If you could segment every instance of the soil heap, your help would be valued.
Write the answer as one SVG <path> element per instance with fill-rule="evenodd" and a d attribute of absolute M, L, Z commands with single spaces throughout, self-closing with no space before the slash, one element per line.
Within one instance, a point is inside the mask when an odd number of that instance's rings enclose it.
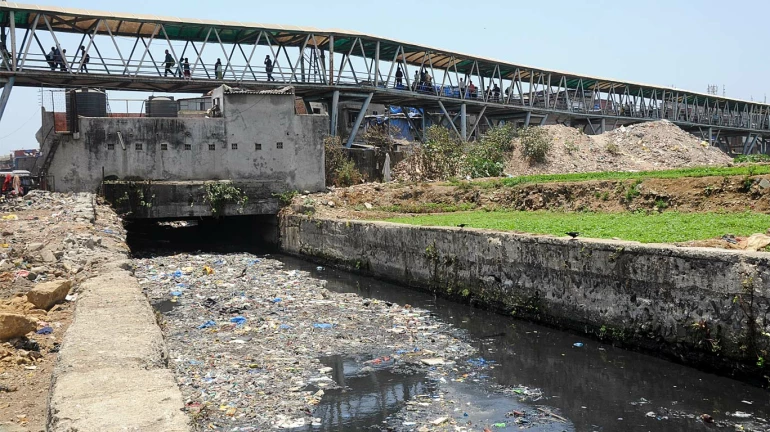
<path fill-rule="evenodd" d="M 732 158 L 717 148 L 709 146 L 707 142 L 681 129 L 669 121 L 662 120 L 621 127 L 601 135 L 586 135 L 580 129 L 559 125 L 543 126 L 551 139 L 552 145 L 544 163 L 531 163 L 522 157 L 520 139 L 514 139 L 514 150 L 506 165 L 506 174 L 519 175 L 611 171 L 638 171 L 659 170 L 698 166 L 726 165 L 731 162 Z"/>

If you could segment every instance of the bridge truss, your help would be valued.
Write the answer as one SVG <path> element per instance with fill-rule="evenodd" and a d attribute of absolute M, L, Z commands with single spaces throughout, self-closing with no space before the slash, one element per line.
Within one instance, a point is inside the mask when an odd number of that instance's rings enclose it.
<path fill-rule="evenodd" d="M 347 144 L 351 143 L 370 103 L 419 108 L 439 114 L 442 122 L 464 140 L 473 137 L 479 124 L 491 125 L 501 121 L 517 121 L 526 125 L 549 120 L 583 127 L 594 134 L 622 124 L 665 119 L 727 150 L 730 137 L 741 137 L 742 153 L 767 152 L 767 139 L 770 135 L 770 105 L 677 89 L 542 69 L 403 42 L 350 31 L 203 20 L 184 20 L 176 18 L 105 12 L 0 2 L 1 58 L 0 82 L 5 86 L 0 101 L 0 117 L 13 85 L 41 87 L 95 87 L 107 89 L 197 93 L 206 92 L 221 84 L 258 89 L 291 85 L 307 101 L 324 101 L 330 106 L 330 134 L 336 134 L 339 100 L 358 99 L 364 103 Z M 168 72 L 164 63 L 166 49 L 176 61 Z M 182 59 L 189 58 L 189 80 L 183 77 Z M 59 60 L 46 57 L 53 47 L 61 53 Z M 471 129 L 467 128 L 470 114 L 478 119 Z M 221 68 L 215 71 L 214 60 L 220 58 Z"/>

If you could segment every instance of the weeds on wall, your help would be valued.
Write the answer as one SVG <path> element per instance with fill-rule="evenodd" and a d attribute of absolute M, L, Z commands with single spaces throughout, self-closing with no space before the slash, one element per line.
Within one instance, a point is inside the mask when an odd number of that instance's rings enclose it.
<path fill-rule="evenodd" d="M 329 186 L 345 187 L 361 183 L 365 181 L 365 177 L 356 167 L 354 162 L 348 158 L 343 149 L 342 143 L 339 137 L 332 136 L 328 136 L 324 138 L 325 158 L 325 167 L 326 185 Z"/>
<path fill-rule="evenodd" d="M 240 214 L 249 198 L 238 188 L 229 182 L 224 183 L 220 182 L 205 183 L 206 198 L 205 198 L 211 207 L 212 215 L 219 217 L 222 213 L 226 204 L 230 203 L 239 205 L 238 211 Z"/>

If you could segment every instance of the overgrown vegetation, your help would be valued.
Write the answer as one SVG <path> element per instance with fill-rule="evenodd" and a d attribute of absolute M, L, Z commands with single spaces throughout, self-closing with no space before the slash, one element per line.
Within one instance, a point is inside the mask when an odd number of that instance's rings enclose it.
<path fill-rule="evenodd" d="M 450 133 L 449 129 L 436 125 L 428 128 L 425 132 L 425 142 L 416 150 L 414 155 L 417 168 L 425 179 L 446 179 L 457 176 L 460 170 L 460 162 L 463 155 L 463 150 L 461 141 Z"/>
<path fill-rule="evenodd" d="M 405 163 L 409 178 L 416 180 L 442 180 L 471 177 L 472 178 L 501 176 L 505 167 L 506 157 L 513 148 L 512 140 L 516 134 L 516 130 L 510 125 L 499 126 L 491 129 L 478 140 L 470 143 L 464 143 L 449 129 L 434 125 L 427 129 L 425 133 L 425 142 L 419 146 Z"/>
<path fill-rule="evenodd" d="M 380 125 L 371 125 L 367 126 L 363 134 L 363 140 L 365 144 L 374 146 L 385 151 L 392 151 L 395 143 L 391 136 L 400 134 L 401 130 L 398 126 L 392 125 L 382 124 Z"/>
<path fill-rule="evenodd" d="M 517 131 L 521 146 L 521 152 L 523 156 L 532 162 L 544 162 L 547 154 L 551 147 L 552 143 L 546 130 L 539 127 L 525 127 Z"/>
<path fill-rule="evenodd" d="M 486 177 L 497 177 L 502 175 L 505 167 L 506 154 L 513 150 L 512 140 L 516 134 L 514 127 L 509 124 L 498 127 L 492 128 L 478 141 L 468 145 L 465 157 L 462 162 L 464 174 L 473 178 Z"/>
<path fill-rule="evenodd" d="M 272 196 L 278 198 L 282 205 L 284 206 L 288 206 L 292 202 L 293 198 L 299 194 L 297 190 L 290 190 L 292 191 L 288 191 L 281 193 L 273 193 Z"/>
<path fill-rule="evenodd" d="M 414 216 L 388 219 L 389 221 L 424 226 L 456 226 L 463 223 L 469 227 L 564 236 L 567 231 L 579 231 L 581 237 L 602 238 L 618 238 L 646 243 L 657 242 L 676 242 L 714 238 L 728 233 L 738 236 L 745 236 L 759 232 L 764 232 L 770 224 L 770 215 L 750 212 L 738 213 L 692 213 L 666 212 L 649 215 L 642 212 L 636 213 L 570 213 L 541 211 L 529 212 L 496 212 L 475 211 L 469 212 Z"/>
<path fill-rule="evenodd" d="M 723 176 L 738 176 L 761 175 L 770 174 L 770 165 L 754 165 L 752 166 L 720 167 L 699 167 L 654 171 L 628 172 L 593 172 L 558 174 L 543 174 L 523 176 L 473 183 L 482 188 L 488 187 L 513 186 L 532 183 L 565 182 L 574 182 L 596 180 L 617 180 L 658 178 L 662 179 L 692 177 Z"/>
<path fill-rule="evenodd" d="M 341 187 L 345 187 L 361 183 L 365 181 L 364 175 L 359 171 L 352 160 L 348 158 L 343 149 L 342 143 L 339 137 L 328 136 L 324 139 L 325 155 L 325 168 L 326 184 Z"/>
<path fill-rule="evenodd" d="M 239 213 L 243 211 L 244 206 L 249 198 L 238 188 L 230 182 L 209 182 L 204 184 L 206 194 L 205 200 L 210 204 L 212 214 L 216 217 L 220 216 L 226 204 L 230 203 L 237 204 Z"/>
<path fill-rule="evenodd" d="M 764 154 L 752 154 L 748 155 L 739 155 L 734 158 L 734 162 L 739 163 L 751 163 L 766 162 L 770 162 L 770 155 Z"/>

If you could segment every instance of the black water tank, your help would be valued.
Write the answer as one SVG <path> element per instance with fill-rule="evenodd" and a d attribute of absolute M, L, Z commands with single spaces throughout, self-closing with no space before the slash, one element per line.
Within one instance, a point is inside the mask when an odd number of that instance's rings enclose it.
<path fill-rule="evenodd" d="M 153 97 L 151 96 L 146 103 L 146 117 L 178 117 L 178 105 L 173 97 Z"/>
<path fill-rule="evenodd" d="M 98 90 L 85 88 L 66 92 L 66 100 L 68 125 L 70 122 L 70 118 L 72 114 L 72 108 L 71 99 L 74 92 L 77 112 L 76 115 L 86 117 L 107 117 L 107 96 L 105 92 Z"/>

